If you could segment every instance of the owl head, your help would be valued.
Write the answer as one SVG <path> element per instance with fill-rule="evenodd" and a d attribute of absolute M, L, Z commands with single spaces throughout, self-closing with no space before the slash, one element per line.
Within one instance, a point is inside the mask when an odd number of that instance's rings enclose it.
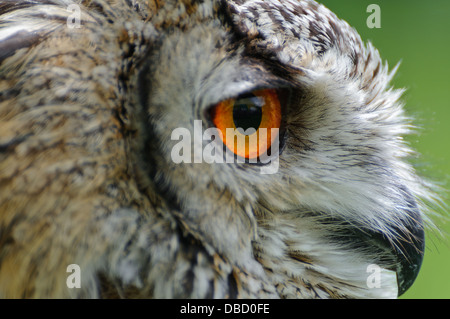
<path fill-rule="evenodd" d="M 334 294 L 344 296 L 401 294 L 412 284 L 419 270 L 424 251 L 423 200 L 430 199 L 425 187 L 406 159 L 412 152 L 402 136 L 411 132 L 411 122 L 404 112 L 401 100 L 402 91 L 389 86 L 396 69 L 390 71 L 372 44 L 364 44 L 357 32 L 325 7 L 313 1 L 279 1 L 168 2 L 150 18 L 157 39 L 150 49 L 137 86 L 140 103 L 148 115 L 146 152 L 151 159 L 150 177 L 167 200 L 177 206 L 184 221 L 214 247 L 236 263 L 246 265 L 256 260 L 268 278 L 276 284 L 281 295 L 325 295 L 336 286 L 346 287 Z M 275 128 L 280 130 L 256 145 L 238 147 L 235 139 L 225 138 L 227 127 L 259 130 Z M 377 265 L 382 271 L 382 289 L 368 289 L 369 265 Z M 208 127 L 224 133 L 209 140 L 201 138 Z M 214 152 L 215 160 L 208 162 L 207 147 L 211 142 L 219 146 Z M 274 174 L 263 174 L 261 169 L 277 160 Z M 260 162 L 259 156 L 271 152 L 272 160 L 269 164 Z M 220 161 L 228 151 L 235 154 L 235 161 Z M 183 127 L 189 135 L 172 134 Z M 183 160 L 174 161 L 173 154 L 185 156 Z M 195 140 L 196 122 L 202 129 Z M 307 284 L 290 284 L 285 278 Z M 176 148 L 180 140 L 189 147 Z M 175 8 L 181 8 L 179 14 L 172 16 Z M 317 282 L 322 288 L 310 289 Z M 276 138 L 278 147 L 270 148 Z"/>
<path fill-rule="evenodd" d="M 7 0 L 0 8 L 5 23 L 0 28 L 0 85 L 9 89 L 0 98 L 0 118 L 6 137 L 0 137 L 0 156 L 8 160 L 8 169 L 0 169 L 0 188 L 3 176 L 15 195 L 27 189 L 39 205 L 16 200 L 4 210 L 13 221 L 48 221 L 55 233 L 40 231 L 27 242 L 36 245 L 26 251 L 37 253 L 45 250 L 49 260 L 64 260 L 53 249 L 65 250 L 64 258 L 80 260 L 83 271 L 112 278 L 115 286 L 135 283 L 134 290 L 158 297 L 227 297 L 338 298 L 397 297 L 411 286 L 419 271 L 425 249 L 424 230 L 428 203 L 435 197 L 407 159 L 413 152 L 403 137 L 414 129 L 401 100 L 403 90 L 390 87 L 396 68 L 391 71 L 372 45 L 364 43 L 356 31 L 321 4 L 311 0 L 184 0 L 180 1 L 108 0 L 77 1 L 63 0 L 35 1 L 17 6 Z M 38 182 L 19 184 L 8 172 L 22 172 L 27 162 Z M 64 229 L 72 240 L 58 239 L 56 229 Z M 13 117 L 4 109 L 7 101 L 21 117 Z M 80 22 L 79 27 L 67 28 L 71 20 Z M 16 224 L 4 222 L 11 234 Z M 51 291 L 42 274 L 41 286 Z M 60 264 L 48 261 L 43 269 Z M 75 11 L 66 10 L 68 5 L 75 5 Z M 16 127 L 24 129 L 13 135 Z"/>

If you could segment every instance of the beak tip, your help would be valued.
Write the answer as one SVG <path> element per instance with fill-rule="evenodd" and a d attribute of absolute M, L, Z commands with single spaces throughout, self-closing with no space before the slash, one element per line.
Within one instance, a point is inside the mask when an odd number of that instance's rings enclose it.
<path fill-rule="evenodd" d="M 399 252 L 399 265 L 397 270 L 397 274 L 399 290 L 399 296 L 405 293 L 414 283 L 420 271 L 424 255 L 425 245 L 425 235 L 422 222 L 409 229 L 411 239 L 408 243 L 404 244 L 400 255 Z"/>

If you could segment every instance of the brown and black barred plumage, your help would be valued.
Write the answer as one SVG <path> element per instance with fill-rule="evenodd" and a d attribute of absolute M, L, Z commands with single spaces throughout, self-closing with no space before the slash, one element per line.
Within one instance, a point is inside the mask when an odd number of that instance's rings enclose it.
<path fill-rule="evenodd" d="M 412 284 L 420 268 L 424 247 L 425 204 L 434 198 L 405 159 L 411 151 L 401 137 L 411 130 L 399 99 L 402 91 L 389 88 L 390 74 L 372 45 L 365 45 L 355 31 L 322 5 L 310 0 L 233 1 L 55 0 L 3 0 L 0 4 L 0 296 L 10 298 L 81 297 L 306 298 L 367 298 L 396 297 Z M 283 145 L 278 155 L 279 167 L 277 174 L 260 174 L 260 165 L 245 163 L 173 163 L 171 132 L 180 127 L 193 131 L 195 120 L 201 120 L 205 128 L 211 126 L 210 109 L 217 103 L 262 88 L 283 88 Z M 81 289 L 70 289 L 66 284 L 69 264 L 79 264 L 81 271 Z M 381 287 L 368 286 L 369 265 L 380 266 Z"/>

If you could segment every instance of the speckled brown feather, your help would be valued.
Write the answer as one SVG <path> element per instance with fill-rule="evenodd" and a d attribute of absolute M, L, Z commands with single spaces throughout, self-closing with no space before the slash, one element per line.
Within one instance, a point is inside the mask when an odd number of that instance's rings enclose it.
<path fill-rule="evenodd" d="M 9 0 L 0 3 L 0 200 L 0 297 L 15 298 L 82 297 L 128 298 L 132 297 L 185 298 L 294 298 L 393 297 L 397 292 L 393 271 L 399 271 L 398 253 L 384 242 L 416 244 L 410 220 L 420 226 L 421 216 L 415 203 L 423 193 L 415 189 L 416 177 L 401 160 L 408 151 L 397 136 L 407 131 L 397 91 L 389 90 L 389 75 L 374 47 L 365 47 L 356 32 L 321 5 L 311 1 L 207 1 L 81 0 L 38 0 L 21 2 Z M 171 128 L 184 125 L 190 128 L 193 120 L 204 115 L 204 107 L 241 92 L 227 88 L 230 82 L 248 86 L 249 78 L 254 86 L 288 82 L 295 94 L 289 114 L 289 136 L 281 162 L 281 173 L 270 178 L 256 175 L 257 168 L 247 166 L 177 166 L 168 159 Z M 367 290 L 365 267 L 372 262 L 384 263 L 389 287 L 379 293 Z M 339 205 L 349 180 L 373 183 L 365 185 L 372 198 L 361 204 L 365 188 L 355 182 L 355 199 L 331 209 L 332 203 Z M 68 289 L 66 267 L 78 263 L 82 273 L 81 289 Z M 81 6 L 81 28 L 69 28 L 66 23 L 71 14 L 66 7 L 73 2 Z M 332 94 L 348 92 L 347 104 L 335 107 Z M 392 213 L 376 201 L 398 204 Z M 355 124 L 359 129 L 338 131 Z M 387 197 L 382 197 L 384 189 L 393 190 Z M 357 172 L 345 176 L 351 166 Z M 404 235 L 394 239 L 394 230 Z M 372 119 L 357 122 L 369 114 Z M 386 183 L 380 176 L 391 177 Z"/>
<path fill-rule="evenodd" d="M 226 297 L 247 296 L 244 287 L 241 292 L 225 288 L 238 277 L 222 258 L 205 250 L 187 231 L 181 231 L 170 211 L 156 195 L 142 192 L 129 157 L 127 139 L 136 135 L 132 114 L 124 107 L 127 90 L 133 89 L 127 81 L 145 51 L 153 29 L 145 30 L 141 24 L 124 26 L 111 20 L 140 21 L 141 17 L 124 2 L 86 1 L 89 22 L 83 21 L 82 28 L 70 30 L 65 27 L 63 19 L 51 26 L 51 32 L 31 35 L 16 34 L 14 40 L 4 44 L 10 50 L 1 66 L 0 124 L 1 148 L 0 180 L 1 194 L 1 260 L 0 283 L 2 295 L 9 298 L 29 297 L 151 297 L 157 289 L 157 296 Z M 153 245 L 154 249 L 134 258 L 148 258 L 140 265 L 158 277 L 171 276 L 172 266 L 185 263 L 189 266 L 178 275 L 186 279 L 174 283 L 174 287 L 156 287 L 146 282 L 144 273 L 128 282 L 114 278 L 114 262 L 125 257 L 139 236 L 140 232 L 144 234 L 141 250 Z M 67 264 L 78 263 L 83 271 L 83 290 L 68 290 L 65 284 Z M 202 293 L 193 291 L 194 282 L 193 271 L 201 267 L 211 268 L 210 289 Z M 167 254 L 165 261 L 151 260 L 152 250 L 162 250 Z M 119 234 L 119 238 L 110 238 L 106 233 L 105 225 Z M 174 240 L 180 243 L 166 249 L 166 245 L 173 245 Z M 7 13 L 12 7 L 3 8 L 3 13 Z M 40 2 L 28 3 L 31 8 Z M 154 13 L 144 12 L 144 18 Z M 149 269 L 154 262 L 154 269 Z"/>

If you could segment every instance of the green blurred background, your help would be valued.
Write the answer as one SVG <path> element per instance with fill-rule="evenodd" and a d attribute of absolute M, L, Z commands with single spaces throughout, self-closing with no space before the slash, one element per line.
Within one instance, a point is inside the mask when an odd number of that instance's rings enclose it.
<path fill-rule="evenodd" d="M 423 1 L 415 0 L 318 0 L 355 28 L 357 29 L 364 41 L 371 41 L 378 49 L 391 68 L 401 61 L 400 67 L 393 81 L 395 87 L 407 88 L 404 98 L 408 115 L 415 117 L 415 124 L 419 126 L 419 134 L 408 137 L 408 141 L 423 156 L 413 161 L 420 173 L 427 178 L 436 182 L 445 189 L 450 189 L 450 1 L 444 0 Z M 438 236 L 429 231 L 427 237 L 427 246 L 421 271 L 415 283 L 402 297 L 406 299 L 413 298 L 450 298 L 450 222 L 437 218 L 433 218 L 446 237 Z M 366 22 L 371 13 L 366 12 L 369 4 L 378 4 L 381 10 L 381 28 L 370 29 Z M 444 192 L 443 199 L 450 206 L 450 197 L 448 192 Z M 445 214 L 448 221 L 448 213 L 440 211 Z"/>

